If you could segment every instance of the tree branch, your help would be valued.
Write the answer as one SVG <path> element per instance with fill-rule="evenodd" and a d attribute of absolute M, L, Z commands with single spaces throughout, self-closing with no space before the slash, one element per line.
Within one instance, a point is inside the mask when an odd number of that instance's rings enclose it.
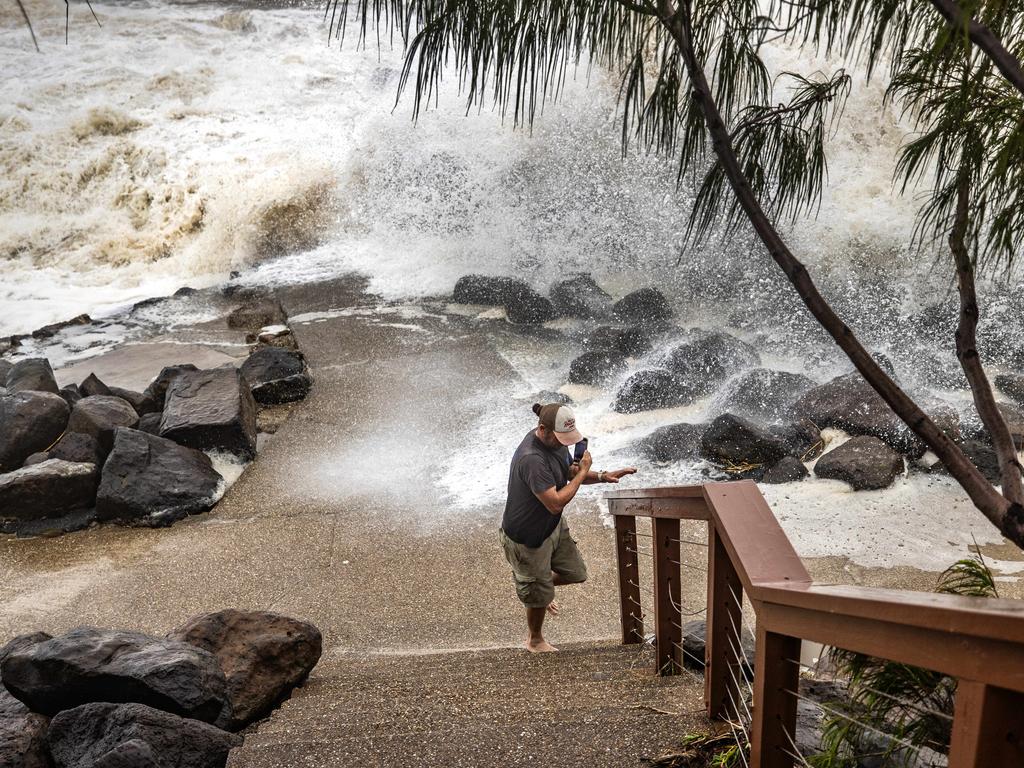
<path fill-rule="evenodd" d="M 968 224 L 970 186 L 966 174 L 962 172 L 957 191 L 957 202 L 954 223 L 948 241 L 954 260 L 960 298 L 959 322 L 955 335 L 957 357 L 969 383 L 976 409 L 991 438 L 998 459 L 1003 494 L 1011 503 L 1024 504 L 1021 468 L 1010 431 L 997 405 L 977 349 L 976 331 L 979 315 L 973 266 L 966 243 Z"/>
<path fill-rule="evenodd" d="M 722 118 L 695 49 L 687 0 L 682 0 L 677 11 L 668 0 L 658 0 L 660 20 L 680 48 L 693 88 L 692 96 L 700 106 L 716 154 L 741 207 L 747 215 L 756 233 L 773 258 L 787 276 L 808 309 L 846 354 L 866 380 L 901 419 L 931 448 L 970 497 L 977 508 L 1012 541 L 1024 548 L 1024 506 L 1009 503 L 988 481 L 952 440 L 940 430 L 921 408 L 884 372 L 859 341 L 849 327 L 839 318 L 821 295 L 803 264 L 795 258 L 766 214 L 743 173 L 731 144 L 729 131 Z"/>
<path fill-rule="evenodd" d="M 929 0 L 951 27 L 966 30 L 970 40 L 982 50 L 1012 85 L 1024 96 L 1024 70 L 1019 60 L 1003 44 L 1000 38 L 987 26 L 975 20 L 960 7 L 955 0 Z"/>

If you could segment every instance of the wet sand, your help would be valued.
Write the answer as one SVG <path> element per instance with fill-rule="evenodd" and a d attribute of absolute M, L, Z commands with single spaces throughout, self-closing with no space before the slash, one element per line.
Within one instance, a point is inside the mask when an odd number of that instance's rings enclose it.
<path fill-rule="evenodd" d="M 480 393 L 516 392 L 525 386 L 481 329 L 456 318 L 420 317 L 415 322 L 387 323 L 367 311 L 339 315 L 325 310 L 370 308 L 376 304 L 359 281 L 348 280 L 282 292 L 292 316 L 321 312 L 330 316 L 294 325 L 316 379 L 312 393 L 272 435 L 261 436 L 261 453 L 213 511 L 159 531 L 104 526 L 54 539 L 0 538 L 0 639 L 38 629 L 55 632 L 86 623 L 164 633 L 197 613 L 231 607 L 274 610 L 311 620 L 323 629 L 328 653 L 367 650 L 393 653 L 516 645 L 522 641 L 523 619 L 497 539 L 500 504 L 453 509 L 452 497 L 433 480 L 445 453 L 478 438 L 476 426 L 493 405 Z M 613 540 L 598 501 L 602 488 L 590 486 L 570 509 L 569 522 L 590 567 L 590 582 L 561 590 L 562 615 L 548 624 L 553 643 L 616 638 L 618 626 Z M 863 568 L 843 558 L 808 559 L 811 575 L 824 582 L 930 590 L 938 574 L 905 567 Z M 142 378 L 146 365 L 166 365 L 165 349 L 144 345 L 119 351 L 75 370 L 120 370 Z M 696 572 L 682 595 L 687 606 L 703 606 L 704 577 Z M 705 551 L 695 547 L 683 555 L 695 565 L 704 563 Z M 507 463 L 480 445 L 480 461 Z M 233 357 L 230 346 L 218 350 L 202 347 L 202 354 Z M 1004 595 L 1021 597 L 1019 584 L 1006 584 Z"/>

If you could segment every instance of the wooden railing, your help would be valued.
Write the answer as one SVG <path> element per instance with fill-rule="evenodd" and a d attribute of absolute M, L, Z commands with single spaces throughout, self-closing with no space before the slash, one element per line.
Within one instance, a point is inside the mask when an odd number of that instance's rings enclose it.
<path fill-rule="evenodd" d="M 799 678 L 802 639 L 940 672 L 958 680 L 948 761 L 949 768 L 1024 768 L 1024 602 L 847 586 L 815 585 L 755 484 L 750 481 L 612 492 L 606 496 L 615 522 L 623 644 L 644 641 L 636 517 L 651 518 L 653 577 L 654 641 L 659 671 L 670 674 L 683 667 L 681 584 L 685 576 L 680 559 L 680 520 L 707 521 L 707 583 L 705 663 L 705 703 L 709 717 L 726 720 L 739 697 L 744 674 L 753 666 L 752 705 L 750 709 L 750 765 L 754 768 L 789 768 L 793 766 Z M 742 658 L 742 595 L 747 595 L 756 616 L 755 657 L 749 667 Z"/>

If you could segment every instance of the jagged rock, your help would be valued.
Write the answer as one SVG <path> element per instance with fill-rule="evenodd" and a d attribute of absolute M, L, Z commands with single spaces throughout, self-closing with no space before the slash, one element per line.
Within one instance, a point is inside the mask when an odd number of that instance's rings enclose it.
<path fill-rule="evenodd" d="M 51 448 L 47 454 L 47 458 L 82 464 L 94 464 L 98 467 L 102 466 L 103 461 L 106 457 L 95 437 L 79 432 L 65 432 L 61 438 Z"/>
<path fill-rule="evenodd" d="M 159 404 L 150 394 L 143 392 L 138 392 L 114 386 L 109 387 L 111 395 L 121 398 L 129 403 L 140 417 L 146 415 L 154 413 L 159 413 L 162 409 L 162 400 Z"/>
<path fill-rule="evenodd" d="M 174 297 L 183 297 L 192 296 L 198 294 L 198 290 L 192 287 L 187 286 L 183 286 L 178 289 L 171 295 Z"/>
<path fill-rule="evenodd" d="M 242 738 L 201 721 L 180 717 L 142 704 L 90 703 L 61 712 L 52 720 L 47 735 L 47 743 L 53 757 L 55 768 L 224 768 L 231 749 L 242 744 Z"/>
<path fill-rule="evenodd" d="M 904 471 L 904 459 L 883 441 L 871 436 L 857 436 L 820 456 L 814 468 L 815 475 L 822 478 L 841 480 L 848 483 L 856 490 L 870 490 L 886 488 Z"/>
<path fill-rule="evenodd" d="M 763 428 L 747 420 L 732 414 L 723 414 L 715 419 L 704 434 L 701 443 L 702 454 L 712 461 L 736 464 L 747 464 L 772 465 L 788 453 L 787 447 L 780 439 Z"/>
<path fill-rule="evenodd" d="M 249 385 L 232 365 L 219 368 L 185 373 L 176 378 L 167 390 L 160 430 L 160 435 L 178 443 L 199 450 L 223 450 L 251 460 L 256 454 L 256 406 Z"/>
<path fill-rule="evenodd" d="M 73 407 L 83 396 L 80 391 L 78 385 L 74 384 L 70 384 L 60 389 L 59 394 L 65 401 L 69 407 Z"/>
<path fill-rule="evenodd" d="M 135 427 L 138 423 L 138 415 L 133 407 L 125 400 L 109 395 L 95 395 L 82 398 L 72 409 L 68 423 L 68 430 L 92 436 L 97 442 L 105 456 L 109 452 L 113 443 L 114 431 L 119 427 Z"/>
<path fill-rule="evenodd" d="M 108 396 L 112 394 L 111 389 L 93 373 L 88 374 L 90 375 L 78 386 L 79 391 L 83 397 L 88 397 L 96 395 L 103 395 Z"/>
<path fill-rule="evenodd" d="M 759 368 L 748 371 L 729 381 L 722 402 L 727 411 L 764 423 L 782 421 L 790 415 L 793 404 L 800 396 L 815 386 L 815 382 L 805 375 L 781 371 Z"/>
<path fill-rule="evenodd" d="M 54 459 L 47 460 L 0 475 L 0 523 L 7 522 L 4 528 L 9 529 L 22 522 L 50 518 L 55 518 L 90 508 L 94 504 L 98 479 L 98 466 L 90 463 L 75 463 Z"/>
<path fill-rule="evenodd" d="M 44 462 L 50 458 L 47 452 L 39 452 L 33 454 L 26 458 L 23 464 L 23 467 L 29 467 Z"/>
<path fill-rule="evenodd" d="M 544 390 L 537 393 L 530 401 L 532 403 L 536 402 L 541 404 L 558 403 L 572 405 L 574 401 L 570 396 L 556 391 Z"/>
<path fill-rule="evenodd" d="M 16 636 L 0 648 L 0 665 L 12 653 L 26 650 L 41 642 L 51 639 L 52 635 L 39 631 Z M 17 703 L 17 708 L 24 707 L 24 704 L 11 696 L 4 686 L 0 685 L 0 696 L 7 696 L 11 699 L 4 699 L 4 706 L 0 708 L 0 712 L 6 712 L 11 700 Z"/>
<path fill-rule="evenodd" d="M 555 311 L 550 301 L 525 284 L 516 289 L 504 305 L 509 322 L 516 324 L 538 324 L 550 321 L 555 317 Z"/>
<path fill-rule="evenodd" d="M 702 394 L 708 394 L 730 375 L 760 363 L 760 357 L 754 348 L 742 341 L 725 333 L 713 333 L 693 340 L 685 342 L 673 349 L 666 358 L 666 366 Z"/>
<path fill-rule="evenodd" d="M 46 450 L 62 435 L 68 422 L 70 409 L 65 401 L 58 395 L 44 392 L 26 391 L 3 396 L 0 400 L 0 473 L 19 468 L 29 455 Z"/>
<path fill-rule="evenodd" d="M 232 311 L 227 318 L 228 327 L 235 329 L 257 329 L 271 325 L 284 324 L 287 320 L 287 315 L 279 300 L 271 295 L 258 295 L 249 299 L 243 304 Z"/>
<path fill-rule="evenodd" d="M 177 365 L 164 367 L 147 387 L 144 394 L 149 396 L 157 406 L 157 410 L 163 411 L 167 390 L 171 383 L 184 373 L 198 371 L 197 366 L 190 364 Z"/>
<path fill-rule="evenodd" d="M 116 521 L 135 525 L 158 526 L 168 525 L 187 516 L 208 510 L 215 503 L 223 478 L 213 469 L 210 459 L 203 453 L 158 436 L 131 429 L 120 428 L 116 431 L 112 450 L 105 464 L 96 498 L 96 515 L 100 521 Z"/>
<path fill-rule="evenodd" d="M 768 431 L 781 441 L 785 446 L 788 454 L 803 461 L 812 460 L 820 454 L 824 447 L 824 442 L 821 437 L 821 432 L 814 424 L 807 420 L 788 424 L 778 424 L 769 426 Z"/>
<path fill-rule="evenodd" d="M 651 460 L 661 462 L 671 462 L 699 458 L 701 451 L 701 440 L 708 425 L 704 424 L 679 423 L 660 427 L 639 442 L 638 447 L 641 453 Z"/>
<path fill-rule="evenodd" d="M 93 322 L 88 314 L 81 314 L 68 320 L 46 325 L 32 332 L 32 337 L 38 339 L 44 339 L 52 337 L 62 330 L 69 327 L 81 325 L 86 325 Z"/>
<path fill-rule="evenodd" d="M 687 383 L 680 380 L 670 371 L 663 369 L 646 369 L 635 372 L 620 388 L 612 405 L 612 410 L 619 413 L 635 413 L 643 411 L 689 404 L 694 400 L 695 393 Z"/>
<path fill-rule="evenodd" d="M 657 290 L 652 288 L 644 288 L 629 294 L 614 304 L 613 313 L 616 319 L 623 323 L 642 324 L 659 324 L 671 318 L 672 310 L 665 296 Z"/>
<path fill-rule="evenodd" d="M 627 366 L 626 358 L 618 352 L 594 351 L 584 353 L 572 361 L 569 368 L 568 379 L 570 383 L 596 386 L 607 383 L 611 379 L 626 370 Z"/>
<path fill-rule="evenodd" d="M 761 482 L 767 484 L 780 484 L 802 480 L 810 474 L 803 463 L 797 458 L 793 456 L 784 456 L 763 474 Z"/>
<path fill-rule="evenodd" d="M 584 339 L 584 347 L 589 351 L 615 351 L 628 357 L 635 357 L 647 353 L 653 346 L 652 335 L 649 330 L 639 327 L 618 328 L 613 326 L 599 326 L 590 332 Z"/>
<path fill-rule="evenodd" d="M 459 279 L 456 283 L 453 294 L 453 302 L 460 304 L 471 304 L 495 306 L 505 306 L 514 295 L 522 289 L 528 287 L 524 282 L 508 277 L 498 277 L 482 275 L 468 275 Z"/>
<path fill-rule="evenodd" d="M 49 362 L 46 358 L 28 358 L 16 361 L 6 376 L 6 389 L 11 393 L 30 391 L 47 392 L 55 394 L 59 393 L 59 389 Z"/>
<path fill-rule="evenodd" d="M 154 435 L 159 435 L 160 431 L 160 426 L 162 419 L 162 412 L 148 413 L 140 418 L 139 423 L 136 427 L 139 431 Z"/>
<path fill-rule="evenodd" d="M 265 327 L 254 333 L 247 335 L 246 339 L 248 343 L 257 343 L 264 346 L 268 346 L 285 349 L 298 350 L 298 344 L 290 328 L 286 325 L 275 325 Z"/>
<path fill-rule="evenodd" d="M 320 631 L 312 624 L 275 613 L 229 609 L 197 617 L 171 633 L 170 638 L 186 642 L 208 651 L 217 657 L 226 676 L 233 717 L 227 727 L 231 730 L 238 730 L 264 716 L 306 678 L 319 660 L 322 652 L 322 637 Z"/>
<path fill-rule="evenodd" d="M 6 387 L 6 378 L 11 368 L 13 367 L 13 363 L 5 359 L 0 358 L 0 386 Z"/>
<path fill-rule="evenodd" d="M 227 722 L 231 715 L 224 674 L 215 655 L 187 643 L 138 633 L 82 627 L 9 654 L 0 665 L 0 674 L 7 689 L 33 711 L 52 716 L 64 710 L 97 701 L 136 702 L 179 715 L 209 722 Z"/>
<path fill-rule="evenodd" d="M 0 715 L 0 768 L 51 768 L 46 741 L 46 734 L 51 719 L 27 711 L 16 715 Z"/>
<path fill-rule="evenodd" d="M 589 274 L 580 274 L 554 284 L 550 292 L 550 297 L 556 313 L 560 315 L 588 319 L 600 319 L 611 315 L 613 304 L 611 297 L 599 286 Z"/>
<path fill-rule="evenodd" d="M 820 428 L 832 427 L 841 429 L 853 435 L 870 435 L 882 440 L 897 451 L 920 454 L 921 448 L 920 443 L 913 434 L 858 372 L 852 372 L 810 389 L 794 404 L 794 412 L 802 417 L 810 420 Z"/>
<path fill-rule="evenodd" d="M 253 352 L 243 363 L 239 370 L 250 386 L 254 399 L 261 404 L 279 404 L 301 400 L 306 397 L 312 384 L 312 380 L 302 354 L 295 351 L 273 347 L 262 347 Z"/>
<path fill-rule="evenodd" d="M 706 657 L 706 622 L 700 619 L 684 622 L 682 630 L 684 654 L 683 661 L 685 666 L 699 670 L 705 668 L 703 661 Z M 742 660 L 744 672 L 748 677 L 752 674 L 755 651 L 755 640 L 753 635 L 744 628 L 741 636 Z"/>

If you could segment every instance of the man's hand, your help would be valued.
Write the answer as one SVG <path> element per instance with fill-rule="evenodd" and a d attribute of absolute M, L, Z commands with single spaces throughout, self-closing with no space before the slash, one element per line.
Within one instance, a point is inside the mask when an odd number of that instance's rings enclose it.
<path fill-rule="evenodd" d="M 604 474 L 605 481 L 611 483 L 618 483 L 621 478 L 627 475 L 634 474 L 638 471 L 634 466 L 620 469 L 611 471 L 606 471 Z"/>
<path fill-rule="evenodd" d="M 589 451 L 585 451 L 580 461 L 579 465 L 581 471 L 585 474 L 590 471 L 593 461 L 591 455 Z"/>

